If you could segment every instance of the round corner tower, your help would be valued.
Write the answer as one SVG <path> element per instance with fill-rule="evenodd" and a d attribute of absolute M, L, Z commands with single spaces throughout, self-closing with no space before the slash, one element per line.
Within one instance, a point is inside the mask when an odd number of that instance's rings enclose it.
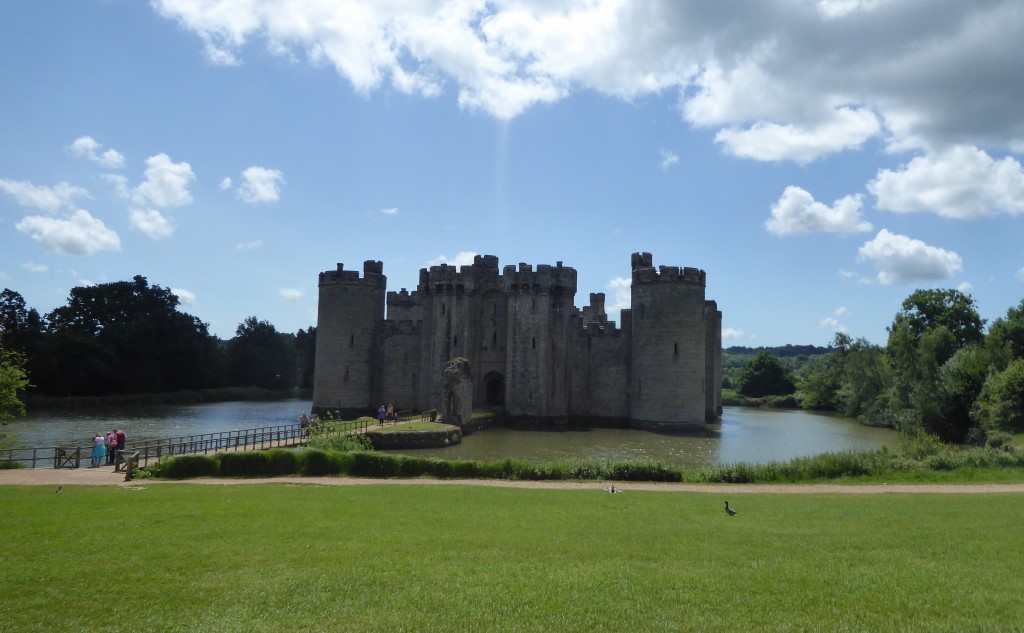
<path fill-rule="evenodd" d="M 313 402 L 313 412 L 339 412 L 346 417 L 376 409 L 379 404 L 371 399 L 378 393 L 377 339 L 384 317 L 386 285 L 382 262 L 370 260 L 364 262 L 362 279 L 357 271 L 346 271 L 340 262 L 336 270 L 320 273 Z"/>
<path fill-rule="evenodd" d="M 681 428 L 705 422 L 706 345 L 705 340 L 705 296 L 706 274 L 701 269 L 667 266 L 653 267 L 651 253 L 634 253 L 632 257 L 630 395 L 630 417 L 634 425 L 647 428 L 662 429 Z"/>

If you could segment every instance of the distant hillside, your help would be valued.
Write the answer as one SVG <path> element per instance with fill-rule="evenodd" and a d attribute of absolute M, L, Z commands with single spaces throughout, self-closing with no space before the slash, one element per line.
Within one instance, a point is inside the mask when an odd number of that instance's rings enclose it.
<path fill-rule="evenodd" d="M 727 348 L 723 348 L 723 353 L 733 355 L 748 355 L 752 357 L 759 351 L 766 350 L 772 354 L 779 358 L 800 356 L 810 356 L 827 354 L 836 350 L 831 347 L 822 347 L 811 345 L 794 345 L 789 344 L 779 347 L 760 347 L 754 348 L 742 346 L 732 346 Z"/>
<path fill-rule="evenodd" d="M 765 350 L 778 358 L 792 370 L 796 368 L 810 357 L 828 354 L 836 350 L 831 347 L 823 347 L 811 345 L 788 345 L 777 347 L 756 347 L 734 346 L 723 349 L 723 369 L 744 367 L 759 351 Z M 727 376 L 731 372 L 725 371 Z"/>

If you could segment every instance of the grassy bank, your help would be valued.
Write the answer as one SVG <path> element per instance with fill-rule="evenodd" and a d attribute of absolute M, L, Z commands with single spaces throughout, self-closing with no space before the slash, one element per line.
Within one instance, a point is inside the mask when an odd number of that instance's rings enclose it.
<path fill-rule="evenodd" d="M 741 515 L 728 518 L 718 494 L 499 489 L 456 486 L 188 486 L 143 484 L 132 488 L 68 487 L 58 496 L 48 487 L 0 487 L 0 531 L 17 537 L 0 541 L 3 629 L 15 631 L 436 631 L 799 631 L 1019 631 L 1024 613 L 1019 594 L 1019 570 L 1024 567 L 1024 495 L 732 495 L 728 499 Z M 115 564 L 108 552 L 114 542 L 123 553 Z M 106 607 L 115 599 L 119 605 L 116 616 Z"/>
<path fill-rule="evenodd" d="M 31 409 L 79 408 L 176 404 L 192 404 L 237 401 L 267 401 L 297 398 L 311 399 L 312 391 L 308 389 L 270 390 L 252 387 L 246 388 L 233 388 L 203 389 L 163 393 L 122 394 L 107 396 L 58 397 L 30 396 L 26 398 L 26 406 Z"/>

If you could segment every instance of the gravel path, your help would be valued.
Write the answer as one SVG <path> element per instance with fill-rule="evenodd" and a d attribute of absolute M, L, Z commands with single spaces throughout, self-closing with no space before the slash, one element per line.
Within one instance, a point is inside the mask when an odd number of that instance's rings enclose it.
<path fill-rule="evenodd" d="M 555 481 L 551 482 L 484 480 L 392 479 L 372 479 L 341 477 L 289 477 L 250 479 L 218 478 L 196 479 L 181 482 L 151 479 L 129 482 L 124 482 L 124 474 L 115 472 L 109 467 L 73 469 L 28 469 L 0 470 L 0 486 L 115 485 L 134 486 L 143 485 L 229 485 L 283 483 L 293 485 L 469 485 L 512 488 L 600 490 L 606 486 L 606 482 Z M 1002 484 L 880 484 L 858 485 L 830 484 L 699 484 L 616 482 L 616 488 L 623 491 L 707 492 L 793 494 L 861 494 L 906 493 L 961 494 L 992 493 L 1024 493 L 1024 483 Z"/>

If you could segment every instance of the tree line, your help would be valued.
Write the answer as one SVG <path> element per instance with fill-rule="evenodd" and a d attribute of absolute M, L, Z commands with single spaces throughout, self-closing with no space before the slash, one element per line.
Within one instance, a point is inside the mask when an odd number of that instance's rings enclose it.
<path fill-rule="evenodd" d="M 1024 431 L 1024 299 L 986 329 L 971 297 L 957 290 L 917 290 L 904 301 L 889 327 L 886 346 L 875 345 L 862 338 L 855 339 L 844 333 L 835 333 L 831 353 L 809 356 L 792 369 L 766 350 L 759 351 L 742 370 L 737 381 L 740 394 L 755 397 L 792 394 L 801 407 L 836 411 L 871 425 L 886 426 L 909 432 L 923 431 L 947 441 L 999 445 L 1009 440 L 1009 434 Z"/>
<path fill-rule="evenodd" d="M 295 334 L 278 332 L 271 323 L 251 315 L 238 325 L 234 337 L 226 342 L 210 334 L 207 323 L 180 310 L 180 299 L 168 288 L 150 284 L 144 276 L 135 276 L 132 280 L 72 288 L 66 304 L 44 315 L 27 306 L 21 294 L 6 288 L 0 295 L 0 346 L 7 356 L 6 365 L 19 367 L 28 375 L 32 394 L 56 397 L 151 393 L 225 387 L 255 387 L 277 390 L 312 387 L 316 328 L 301 329 Z"/>

